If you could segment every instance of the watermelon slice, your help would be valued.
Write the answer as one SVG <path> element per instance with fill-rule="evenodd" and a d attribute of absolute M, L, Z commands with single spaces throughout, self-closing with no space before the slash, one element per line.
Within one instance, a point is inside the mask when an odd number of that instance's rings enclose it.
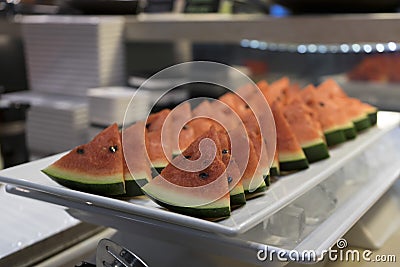
<path fill-rule="evenodd" d="M 218 137 L 221 147 L 221 158 L 223 163 L 225 164 L 227 177 L 230 191 L 230 198 L 231 206 L 240 206 L 245 204 L 246 202 L 243 185 L 241 179 L 241 174 L 239 168 L 234 160 L 231 156 L 231 147 L 229 135 L 224 131 L 218 131 Z"/>
<path fill-rule="evenodd" d="M 151 178 L 150 165 L 147 159 L 146 155 L 144 137 L 145 126 L 144 122 L 137 122 L 124 130 L 122 134 L 122 141 L 124 157 L 124 173 L 125 187 L 126 193 L 122 196 L 129 197 L 143 195 L 141 188 L 143 185 L 149 182 Z"/>
<path fill-rule="evenodd" d="M 192 114 L 194 119 L 191 120 L 187 125 L 193 129 L 194 133 L 194 137 L 197 138 L 209 130 L 211 126 L 215 125 L 214 124 L 212 120 L 206 117 L 210 117 L 210 114 L 211 106 L 209 101 L 206 100 L 202 102 L 192 110 Z"/>
<path fill-rule="evenodd" d="M 257 168 L 259 160 L 257 156 L 256 150 L 251 140 L 240 129 L 236 129 L 229 134 L 234 142 L 232 146 L 237 151 L 242 152 L 234 154 L 235 160 L 240 170 L 244 170 L 242 177 L 242 182 L 246 198 L 246 200 L 257 196 L 261 194 L 266 190 L 266 186 L 261 168 Z M 247 151 L 248 153 L 244 152 Z"/>
<path fill-rule="evenodd" d="M 226 93 L 220 97 L 219 96 L 219 101 L 223 102 L 224 103 L 228 106 L 235 112 L 236 112 L 239 117 L 242 117 L 248 110 L 248 106 L 241 97 L 237 95 L 234 93 L 229 92 L 227 93 Z"/>
<path fill-rule="evenodd" d="M 142 190 L 152 199 L 164 207 L 173 211 L 201 218 L 222 218 L 230 215 L 230 197 L 229 193 L 228 180 L 225 173 L 225 165 L 218 154 L 212 160 L 205 160 L 205 162 L 199 162 L 206 167 L 197 171 L 189 171 L 191 162 L 198 160 L 203 156 L 199 149 L 200 142 L 206 138 L 213 140 L 218 152 L 221 148 L 215 128 L 211 127 L 209 131 L 205 133 L 194 141 L 182 154 L 175 157 L 169 165 L 162 171 L 160 176 L 155 177 L 152 181 L 143 186 Z M 209 146 L 201 152 L 210 156 Z M 180 165 L 181 168 L 175 167 Z"/>
<path fill-rule="evenodd" d="M 291 171 L 300 170 L 308 168 L 308 162 L 306 157 L 297 139 L 285 117 L 283 113 L 282 106 L 279 102 L 275 102 L 272 107 L 272 111 L 274 116 L 276 126 L 277 136 L 277 147 L 278 155 L 279 159 L 280 171 Z"/>
<path fill-rule="evenodd" d="M 337 97 L 334 99 L 338 104 L 339 102 L 341 106 L 346 108 L 346 112 L 347 114 L 354 124 L 355 128 L 358 132 L 360 132 L 367 129 L 371 127 L 371 122 L 368 115 L 365 111 L 365 110 L 361 108 L 361 101 L 357 99 L 353 98 L 341 98 Z"/>
<path fill-rule="evenodd" d="M 348 97 L 339 85 L 332 79 L 327 79 L 317 87 L 319 93 L 332 100 L 341 107 L 345 110 L 345 112 L 348 116 L 350 120 L 354 123 L 355 128 L 358 132 L 366 129 L 370 127 L 371 123 L 368 116 L 364 110 L 360 106 L 361 101 L 357 99 Z M 355 135 L 349 137 L 355 137 Z M 349 138 L 348 133 L 347 136 Z"/>
<path fill-rule="evenodd" d="M 300 144 L 306 156 L 309 163 L 315 162 L 329 157 L 328 147 L 327 146 L 324 139 L 320 136 L 321 128 L 315 128 L 316 125 L 314 124 L 313 119 L 308 111 L 308 108 L 299 97 L 292 97 L 289 103 L 283 107 L 283 113 L 293 132 Z"/>
<path fill-rule="evenodd" d="M 123 155 L 120 135 L 117 124 L 113 124 L 101 132 L 90 142 L 84 145 L 81 145 L 73 149 L 67 154 L 46 168 L 41 170 L 52 179 L 62 185 L 72 189 L 102 195 L 120 195 L 125 193 L 123 169 Z"/>
<path fill-rule="evenodd" d="M 250 139 L 254 146 L 255 152 L 257 156 L 258 160 L 258 164 L 256 172 L 257 172 L 261 171 L 264 181 L 266 185 L 266 189 L 269 187 L 270 183 L 270 167 L 268 163 L 268 157 L 264 140 L 261 136 L 253 132 L 248 133 Z"/>
<path fill-rule="evenodd" d="M 344 142 L 348 139 L 355 138 L 352 136 L 356 135 L 356 131 L 353 123 L 339 106 L 325 96 L 319 94 L 315 87 L 313 85 L 309 85 L 301 91 L 300 95 L 305 103 L 317 114 L 318 119 L 320 123 L 325 136 L 326 141 L 328 146 L 336 145 Z"/>
<path fill-rule="evenodd" d="M 171 137 L 171 129 L 170 125 L 163 125 L 166 119 L 170 112 L 169 108 L 153 114 L 152 114 L 147 118 L 146 123 L 145 142 L 147 154 L 150 160 L 152 168 L 152 177 L 157 176 L 168 163 L 170 158 L 172 157 L 171 142 L 172 141 L 168 139 Z M 162 133 L 166 136 L 167 140 L 162 140 Z"/>
<path fill-rule="evenodd" d="M 273 105 L 273 103 L 277 101 L 281 102 L 285 100 L 285 96 L 283 92 L 289 87 L 290 87 L 290 80 L 286 76 L 279 79 L 268 85 L 266 82 L 260 82 L 257 84 L 258 86 L 262 92 L 269 105 Z"/>
<path fill-rule="evenodd" d="M 194 129 L 185 123 L 189 122 L 192 116 L 191 108 L 189 102 L 184 102 L 186 103 L 181 104 L 174 109 L 172 111 L 170 114 L 171 118 L 166 118 L 171 120 L 172 127 L 171 132 L 171 137 L 173 138 L 172 143 L 172 153 L 174 157 L 179 154 L 189 146 L 194 140 Z M 175 139 L 179 140 L 176 143 Z"/>

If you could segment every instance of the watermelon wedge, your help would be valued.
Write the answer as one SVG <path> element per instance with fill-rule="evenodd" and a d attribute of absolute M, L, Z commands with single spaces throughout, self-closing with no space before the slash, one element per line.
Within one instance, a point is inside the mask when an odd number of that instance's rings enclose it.
<path fill-rule="evenodd" d="M 163 125 L 166 119 L 170 112 L 169 108 L 153 114 L 152 114 L 147 118 L 146 123 L 145 139 L 146 151 L 152 167 L 152 175 L 153 177 L 159 174 L 165 166 L 169 163 L 169 159 L 172 157 L 171 142 L 172 141 L 168 139 L 171 137 L 171 129 L 170 125 Z M 163 130 L 167 140 L 162 140 L 162 136 Z"/>
<path fill-rule="evenodd" d="M 317 128 L 309 112 L 309 109 L 299 97 L 292 97 L 289 103 L 286 104 L 283 108 L 283 113 L 286 119 L 289 124 L 291 129 L 299 142 L 306 156 L 309 163 L 315 162 L 329 157 L 329 151 L 324 139 L 322 138 L 320 133 L 322 129 L 317 126 Z"/>
<path fill-rule="evenodd" d="M 290 82 L 289 78 L 285 76 L 278 80 L 277 80 L 270 84 L 268 84 L 265 82 L 260 82 L 257 84 L 270 106 L 274 104 L 273 103 L 277 101 L 282 102 L 284 102 L 285 98 L 285 94 L 283 93 L 289 86 L 290 88 Z"/>
<path fill-rule="evenodd" d="M 265 183 L 266 185 L 266 189 L 269 187 L 270 183 L 270 167 L 268 163 L 268 157 L 264 140 L 261 136 L 253 132 L 248 133 L 250 139 L 253 144 L 257 158 L 258 158 L 258 164 L 256 172 L 261 172 Z"/>
<path fill-rule="evenodd" d="M 125 193 L 123 169 L 123 155 L 120 135 L 117 124 L 113 124 L 95 136 L 93 140 L 86 144 L 77 147 L 73 149 L 67 154 L 46 168 L 41 171 L 58 183 L 69 188 L 90 193 L 102 195 L 120 195 Z"/>
<path fill-rule="evenodd" d="M 278 155 L 279 159 L 280 171 L 291 171 L 300 170 L 308 168 L 308 162 L 306 157 L 296 137 L 291 128 L 284 115 L 282 106 L 279 102 L 275 102 L 272 106 L 272 111 L 274 116 L 277 134 L 277 147 Z"/>
<path fill-rule="evenodd" d="M 141 188 L 144 184 L 148 183 L 151 179 L 150 165 L 146 157 L 145 144 L 144 140 L 145 136 L 144 132 L 145 130 L 145 126 L 144 122 L 137 122 L 124 130 L 122 134 L 122 141 L 124 157 L 124 171 L 125 189 L 126 193 L 122 196 L 129 197 L 143 195 Z"/>
<path fill-rule="evenodd" d="M 197 138 L 209 130 L 211 126 L 215 125 L 212 120 L 206 117 L 210 117 L 211 103 L 207 100 L 205 100 L 202 102 L 192 110 L 192 114 L 194 119 L 191 120 L 187 125 L 193 129 L 194 133 L 194 137 Z"/>
<path fill-rule="evenodd" d="M 227 93 L 226 93 L 220 97 L 219 96 L 219 101 L 223 102 L 224 103 L 228 106 L 235 112 L 236 112 L 239 117 L 242 117 L 248 110 L 248 106 L 241 97 L 237 95 L 234 93 L 229 92 Z"/>
<path fill-rule="evenodd" d="M 174 157 L 179 154 L 187 148 L 190 144 L 190 143 L 194 141 L 194 129 L 185 123 L 189 122 L 192 116 L 191 108 L 189 103 L 186 102 L 174 108 L 170 114 L 171 118 L 170 118 L 172 126 L 171 131 L 171 137 L 178 140 L 177 142 L 174 140 L 171 141 L 172 147 L 172 153 Z"/>
<path fill-rule="evenodd" d="M 356 135 L 356 131 L 353 123 L 344 112 L 344 110 L 336 104 L 330 99 L 318 93 L 316 89 L 313 85 L 309 85 L 301 91 L 300 95 L 307 106 L 308 105 L 317 115 L 318 119 L 320 123 L 325 136 L 326 141 L 328 146 L 336 145 L 344 142 L 348 139 L 354 138 L 354 135 Z"/>
<path fill-rule="evenodd" d="M 173 211 L 192 216 L 203 218 L 222 218 L 230 215 L 230 199 L 228 181 L 225 172 L 225 165 L 218 154 L 210 161 L 206 160 L 199 164 L 205 168 L 197 171 L 187 171 L 192 168 L 190 164 L 203 156 L 199 149 L 200 142 L 204 139 L 211 139 L 215 145 L 218 152 L 221 148 L 215 128 L 211 127 L 209 131 L 205 133 L 194 141 L 182 154 L 175 157 L 172 161 L 161 173 L 150 182 L 143 186 L 142 190 L 152 199 L 162 206 Z M 210 150 L 207 146 L 203 152 L 209 156 Z"/>
<path fill-rule="evenodd" d="M 221 147 L 221 158 L 223 163 L 225 164 L 227 177 L 230 191 L 230 198 L 231 206 L 240 206 L 245 204 L 246 200 L 243 185 L 241 179 L 241 174 L 239 168 L 234 160 L 231 156 L 231 147 L 229 135 L 224 131 L 218 131 L 218 137 Z"/>
<path fill-rule="evenodd" d="M 266 186 L 261 168 L 257 168 L 259 160 L 257 156 L 256 150 L 250 138 L 244 133 L 240 129 L 236 129 L 229 134 L 234 142 L 233 146 L 236 150 L 242 152 L 234 155 L 234 159 L 238 166 L 240 170 L 244 170 L 242 177 L 242 182 L 246 198 L 249 199 L 257 196 L 261 194 L 266 190 Z M 248 153 L 244 152 L 247 151 Z"/>
<path fill-rule="evenodd" d="M 371 126 L 371 123 L 368 116 L 364 110 L 360 106 L 361 101 L 357 99 L 348 97 L 341 87 L 337 84 L 335 80 L 331 79 L 327 79 L 316 88 L 322 96 L 323 95 L 327 98 L 331 99 L 337 104 L 345 110 L 345 112 L 353 123 L 357 132 L 363 131 Z M 356 136 L 347 136 L 348 139 Z"/>

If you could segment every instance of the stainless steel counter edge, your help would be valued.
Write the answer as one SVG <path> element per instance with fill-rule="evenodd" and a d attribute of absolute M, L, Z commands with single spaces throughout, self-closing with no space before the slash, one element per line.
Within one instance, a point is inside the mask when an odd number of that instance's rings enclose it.
<path fill-rule="evenodd" d="M 196 42 L 239 43 L 242 39 L 257 40 L 274 43 L 306 44 L 377 43 L 395 42 L 400 40 L 400 33 L 399 29 L 400 13 L 358 14 L 323 15 L 313 15 L 291 16 L 279 18 L 265 15 L 241 14 L 236 15 L 222 14 L 140 14 L 136 16 L 125 16 L 126 26 L 126 41 L 169 41 L 186 40 Z M 16 16 L 14 20 L 0 19 L 0 34 L 18 34 L 21 16 Z"/>

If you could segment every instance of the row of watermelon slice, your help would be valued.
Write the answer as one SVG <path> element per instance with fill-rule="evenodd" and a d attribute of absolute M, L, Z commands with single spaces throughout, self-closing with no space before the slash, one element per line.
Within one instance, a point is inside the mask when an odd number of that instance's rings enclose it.
<path fill-rule="evenodd" d="M 249 106 L 237 94 L 227 93 L 218 99 L 231 109 L 215 111 L 218 107 L 214 102 L 204 101 L 192 110 L 189 103 L 181 104 L 172 112 L 166 109 L 152 115 L 144 122 L 138 122 L 124 130 L 122 136 L 115 124 L 109 127 L 87 144 L 79 146 L 42 171 L 62 185 L 78 190 L 103 195 L 121 197 L 130 197 L 145 194 L 168 209 L 182 213 L 205 218 L 219 218 L 229 216 L 232 208 L 245 204 L 247 200 L 262 193 L 269 187 L 269 177 L 278 175 L 285 172 L 291 172 L 307 168 L 310 163 L 329 157 L 328 146 L 333 146 L 356 137 L 357 133 L 366 129 L 376 123 L 376 108 L 349 97 L 343 91 L 333 80 L 328 80 L 316 87 L 310 85 L 302 90 L 287 78 L 283 78 L 271 84 L 262 81 L 257 84 L 260 91 L 272 109 L 276 127 L 277 143 L 274 160 L 271 167 L 267 158 L 268 152 L 265 145 L 270 140 L 265 140 L 257 123 L 255 114 L 249 110 Z M 216 157 L 206 163 L 203 169 L 193 172 L 184 171 L 176 167 L 176 163 L 184 163 L 185 159 L 198 160 L 201 155 L 198 144 L 207 137 L 215 143 Z M 219 124 L 207 118 L 198 118 L 180 126 L 195 116 L 207 114 L 212 118 L 221 114 L 219 119 L 225 123 L 232 122 L 232 110 L 236 113 L 245 126 L 246 133 L 236 130 L 235 125 L 228 126 L 229 132 Z M 220 181 L 217 186 L 207 189 L 207 194 L 196 192 L 177 192 L 164 183 L 164 179 L 173 184 L 186 187 L 199 187 Z M 248 150 L 248 161 L 231 157 L 231 137 L 242 140 L 243 148 Z M 167 136 L 179 136 L 178 141 L 174 143 L 162 138 L 163 128 Z M 240 166 L 242 162 L 246 162 L 246 166 Z M 162 179 L 157 175 L 161 172 Z"/>
<path fill-rule="evenodd" d="M 329 157 L 328 147 L 335 146 L 348 140 L 354 139 L 359 133 L 376 124 L 377 120 L 377 109 L 372 106 L 354 98 L 348 97 L 336 82 L 332 79 L 327 79 L 317 87 L 309 85 L 301 90 L 299 86 L 291 83 L 287 76 L 269 85 L 264 81 L 257 83 L 272 108 L 275 120 L 277 132 L 277 151 L 274 166 L 279 167 L 281 171 L 294 171 L 307 168 L 309 164 Z"/>

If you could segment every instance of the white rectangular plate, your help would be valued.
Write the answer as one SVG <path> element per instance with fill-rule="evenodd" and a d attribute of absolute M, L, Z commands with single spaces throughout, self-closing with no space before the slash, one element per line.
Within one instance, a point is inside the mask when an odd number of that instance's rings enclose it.
<path fill-rule="evenodd" d="M 357 155 L 384 135 L 398 126 L 400 121 L 400 114 L 390 112 L 378 112 L 378 125 L 359 135 L 356 139 L 349 141 L 330 150 L 330 158 L 313 164 L 306 170 L 282 177 L 270 187 L 268 191 L 262 196 L 248 201 L 246 205 L 233 211 L 231 217 L 218 222 L 214 222 L 183 215 L 165 210 L 146 198 L 141 198 L 124 201 L 95 195 L 68 189 L 57 184 L 39 171 L 51 164 L 64 154 L 61 154 L 0 171 L 0 182 L 40 191 L 53 197 L 52 202 L 63 206 L 74 208 L 78 207 L 89 212 L 99 208 L 108 210 L 110 214 L 121 213 L 136 220 L 142 218 L 147 221 L 162 222 L 215 233 L 231 236 L 239 235 L 247 231 L 287 205 L 300 196 L 324 180 Z"/>

